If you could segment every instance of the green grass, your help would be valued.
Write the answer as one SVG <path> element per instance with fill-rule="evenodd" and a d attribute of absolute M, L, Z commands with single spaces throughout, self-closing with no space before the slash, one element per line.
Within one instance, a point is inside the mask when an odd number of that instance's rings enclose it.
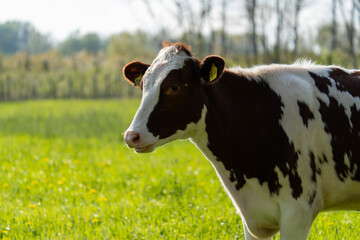
<path fill-rule="evenodd" d="M 59 101 L 39 101 L 0 103 L 0 239 L 237 239 L 244 239 L 241 220 L 223 189 L 211 165 L 193 145 L 187 141 L 178 141 L 159 148 L 153 154 L 142 155 L 136 154 L 125 146 L 122 134 L 130 123 L 139 103 L 137 100 L 81 100 Z M 320 214 L 313 225 L 310 239 L 358 239 L 360 235 L 360 216 L 356 211 Z"/>

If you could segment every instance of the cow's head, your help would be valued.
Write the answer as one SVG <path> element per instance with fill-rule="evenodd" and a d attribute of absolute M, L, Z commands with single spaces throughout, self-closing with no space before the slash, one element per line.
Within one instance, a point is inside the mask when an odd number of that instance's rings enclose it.
<path fill-rule="evenodd" d="M 135 61 L 128 64 L 124 67 L 123 72 L 126 80 L 133 85 L 142 89 L 142 99 L 141 104 L 130 126 L 125 134 L 125 141 L 130 148 L 135 148 L 135 151 L 139 153 L 151 152 L 158 146 L 162 145 L 176 139 L 182 139 L 192 137 L 196 134 L 196 127 L 202 116 L 206 115 L 206 107 L 208 103 L 207 90 L 221 75 L 226 64 L 222 58 L 215 56 L 208 56 L 202 62 L 192 56 L 190 49 L 186 44 L 178 43 L 174 44 L 165 42 L 162 49 L 151 65 Z"/>

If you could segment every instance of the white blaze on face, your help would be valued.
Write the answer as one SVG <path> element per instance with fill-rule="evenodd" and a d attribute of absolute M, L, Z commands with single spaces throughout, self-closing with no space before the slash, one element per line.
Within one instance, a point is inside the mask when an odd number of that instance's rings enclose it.
<path fill-rule="evenodd" d="M 159 137 L 154 135 L 148 131 L 147 127 L 147 123 L 150 115 L 154 108 L 158 102 L 160 93 L 160 86 L 163 81 L 172 70 L 179 69 L 183 67 L 186 60 L 193 57 L 187 55 L 184 51 L 179 52 L 175 46 L 169 46 L 162 49 L 151 65 L 147 70 L 143 77 L 143 93 L 141 103 L 139 109 L 138 109 L 132 122 L 127 131 L 134 131 L 139 132 L 142 136 L 142 140 L 145 145 L 152 144 L 158 141 Z"/>

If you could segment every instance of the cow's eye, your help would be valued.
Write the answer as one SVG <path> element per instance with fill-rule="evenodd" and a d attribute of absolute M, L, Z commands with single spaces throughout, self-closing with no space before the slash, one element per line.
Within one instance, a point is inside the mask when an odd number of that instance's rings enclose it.
<path fill-rule="evenodd" d="M 171 92 L 175 92 L 178 91 L 179 87 L 178 85 L 174 85 L 170 87 Z"/>
<path fill-rule="evenodd" d="M 172 85 L 166 89 L 165 94 L 170 95 L 172 95 L 178 92 L 180 88 L 180 86 L 176 84 Z"/>

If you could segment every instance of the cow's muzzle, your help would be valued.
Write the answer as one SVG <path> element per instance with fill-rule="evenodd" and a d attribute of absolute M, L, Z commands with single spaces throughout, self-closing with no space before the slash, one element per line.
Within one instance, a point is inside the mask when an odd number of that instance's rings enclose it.
<path fill-rule="evenodd" d="M 144 141 L 144 136 L 140 132 L 134 131 L 126 131 L 125 134 L 124 139 L 129 148 L 135 148 L 135 151 L 138 153 L 145 153 L 152 152 L 155 148 L 155 143 L 153 143 L 149 144 Z"/>

